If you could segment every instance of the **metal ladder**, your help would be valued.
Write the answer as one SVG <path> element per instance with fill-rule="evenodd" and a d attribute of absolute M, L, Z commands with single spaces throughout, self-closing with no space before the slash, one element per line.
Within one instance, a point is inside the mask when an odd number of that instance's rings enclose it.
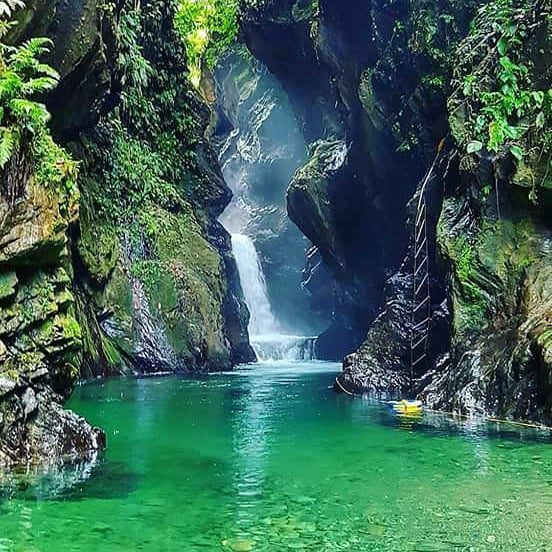
<path fill-rule="evenodd" d="M 440 147 L 437 155 L 425 176 L 420 189 L 414 225 L 413 254 L 412 299 L 411 325 L 410 332 L 410 382 L 412 387 L 416 368 L 426 359 L 428 353 L 429 333 L 431 318 L 431 309 L 429 259 L 427 224 L 427 207 L 426 192 L 440 154 Z"/>

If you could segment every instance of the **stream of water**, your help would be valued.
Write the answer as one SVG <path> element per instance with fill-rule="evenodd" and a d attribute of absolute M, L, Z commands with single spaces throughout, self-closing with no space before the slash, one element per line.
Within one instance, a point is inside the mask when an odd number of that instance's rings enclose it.
<path fill-rule="evenodd" d="M 295 361 L 293 360 L 308 361 L 314 358 L 314 348 L 315 338 L 306 336 L 285 334 L 281 332 L 280 325 L 273 314 L 269 299 L 265 280 L 261 263 L 253 242 L 248 236 L 241 234 L 232 234 L 232 248 L 235 257 L 245 301 L 250 312 L 249 331 L 251 345 L 255 351 L 259 362 L 276 362 L 284 360 Z"/>
<path fill-rule="evenodd" d="M 330 551 L 549 551 L 552 543 L 552 449 L 548 432 L 473 421 L 456 423 L 449 418 L 426 414 L 421 419 L 398 419 L 380 404 L 335 394 L 329 387 L 339 366 L 331 363 L 263 364 L 197 380 L 174 377 L 131 380 L 123 379 L 87 384 L 77 389 L 69 405 L 107 431 L 108 445 L 106 455 L 57 470 L 21 475 L 16 479 L 3 475 L 0 505 L 0 550 L 60 552 L 73 551 L 252 551 L 277 552 L 289 550 Z"/>

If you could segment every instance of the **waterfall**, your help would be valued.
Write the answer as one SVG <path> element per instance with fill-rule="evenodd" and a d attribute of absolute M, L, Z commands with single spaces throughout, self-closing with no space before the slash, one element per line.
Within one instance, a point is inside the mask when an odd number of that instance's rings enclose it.
<path fill-rule="evenodd" d="M 249 333 L 254 336 L 272 334 L 277 333 L 277 323 L 271 310 L 264 276 L 258 255 L 252 240 L 247 236 L 240 234 L 232 234 L 232 245 L 238 268 L 240 280 L 246 302 L 250 312 Z"/>
<path fill-rule="evenodd" d="M 232 246 L 237 265 L 244 298 L 250 312 L 249 331 L 251 344 L 260 362 L 264 362 L 280 360 L 312 360 L 314 356 L 314 344 L 315 338 L 309 337 L 283 334 L 271 308 L 261 263 L 253 242 L 248 236 L 241 234 L 232 234 Z"/>

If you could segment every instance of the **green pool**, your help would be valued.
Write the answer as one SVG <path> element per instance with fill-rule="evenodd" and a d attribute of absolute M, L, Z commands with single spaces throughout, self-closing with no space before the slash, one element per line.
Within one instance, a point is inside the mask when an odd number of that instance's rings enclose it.
<path fill-rule="evenodd" d="M 108 381 L 79 387 L 69 405 L 106 430 L 109 448 L 104 456 L 77 463 L 62 470 L 1 477 L 0 514 L 0 550 L 61 552 L 66 551 L 284 551 L 289 550 L 342 551 L 552 551 L 552 440 L 547 432 L 479 422 L 457 423 L 448 418 L 425 414 L 422 419 L 400 419 L 378 403 L 335 395 L 330 387 L 338 365 L 314 364 L 264 365 L 201 379 L 165 378 Z"/>

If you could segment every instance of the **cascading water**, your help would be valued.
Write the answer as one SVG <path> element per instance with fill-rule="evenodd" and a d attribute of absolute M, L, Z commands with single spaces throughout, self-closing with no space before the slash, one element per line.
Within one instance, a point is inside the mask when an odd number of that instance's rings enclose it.
<path fill-rule="evenodd" d="M 257 252 L 251 238 L 241 234 L 232 234 L 232 241 L 233 252 L 237 262 L 239 274 L 245 300 L 250 312 L 249 332 L 253 335 L 264 335 L 277 333 L 278 326 L 271 309 L 267 293 L 266 284 Z"/>
<path fill-rule="evenodd" d="M 266 284 L 261 264 L 253 242 L 248 236 L 241 234 L 232 234 L 232 246 L 237 265 L 245 301 L 250 312 L 249 332 L 251 344 L 260 362 L 283 360 L 312 360 L 314 356 L 314 338 L 282 334 L 277 321 L 273 314 L 267 292 Z"/>

